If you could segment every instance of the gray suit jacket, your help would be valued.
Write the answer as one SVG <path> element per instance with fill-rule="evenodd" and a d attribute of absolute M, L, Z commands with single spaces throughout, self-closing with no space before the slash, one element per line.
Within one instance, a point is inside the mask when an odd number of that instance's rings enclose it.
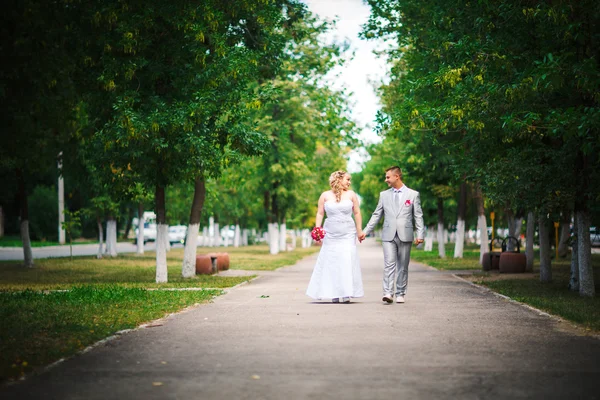
<path fill-rule="evenodd" d="M 394 194 L 392 188 L 380 193 L 379 202 L 363 233 L 370 234 L 383 216 L 384 222 L 382 234 L 382 241 L 393 241 L 396 234 L 398 234 L 399 239 L 404 242 L 412 242 L 414 239 L 414 228 L 416 228 L 418 239 L 424 239 L 424 228 L 423 213 L 421 208 L 419 192 L 404 186 L 400 207 L 394 201 Z"/>

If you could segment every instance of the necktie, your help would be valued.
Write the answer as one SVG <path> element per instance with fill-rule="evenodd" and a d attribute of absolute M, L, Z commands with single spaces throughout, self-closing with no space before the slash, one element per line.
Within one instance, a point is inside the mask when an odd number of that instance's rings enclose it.
<path fill-rule="evenodd" d="M 401 190 L 394 190 L 394 194 L 395 202 L 397 206 L 398 209 L 400 209 L 401 203 L 400 205 L 401 194 Z"/>

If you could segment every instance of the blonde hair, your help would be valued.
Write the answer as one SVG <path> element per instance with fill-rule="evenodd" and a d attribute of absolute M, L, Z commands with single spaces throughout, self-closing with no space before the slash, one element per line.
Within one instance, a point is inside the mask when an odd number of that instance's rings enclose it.
<path fill-rule="evenodd" d="M 336 198 L 336 201 L 339 202 L 341 201 L 341 197 L 343 189 L 342 190 L 341 184 L 341 180 L 342 180 L 344 176 L 348 175 L 347 171 L 339 170 L 332 173 L 329 178 L 329 183 L 332 190 Z"/>

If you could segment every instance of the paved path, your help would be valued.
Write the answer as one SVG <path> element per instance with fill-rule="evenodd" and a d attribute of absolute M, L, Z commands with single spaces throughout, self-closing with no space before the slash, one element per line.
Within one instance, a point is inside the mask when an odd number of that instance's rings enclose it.
<path fill-rule="evenodd" d="M 374 241 L 366 241 L 359 249 L 363 271 L 366 296 L 350 304 L 313 303 L 304 294 L 316 256 L 312 256 L 291 267 L 261 274 L 260 278 L 232 290 L 211 303 L 165 319 L 161 325 L 131 332 L 18 384 L 0 388 L 0 399 L 333 399 L 535 399 L 600 398 L 600 339 L 575 335 L 568 325 L 501 298 L 452 276 L 418 264 L 411 264 L 407 302 L 402 305 L 382 305 L 380 297 L 382 250 Z"/>

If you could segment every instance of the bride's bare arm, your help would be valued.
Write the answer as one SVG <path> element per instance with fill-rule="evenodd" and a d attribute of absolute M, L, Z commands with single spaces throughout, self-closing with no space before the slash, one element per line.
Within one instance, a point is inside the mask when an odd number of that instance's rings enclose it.
<path fill-rule="evenodd" d="M 322 193 L 318 201 L 318 208 L 316 216 L 316 221 L 315 226 L 320 228 L 323 221 L 324 215 L 324 211 L 325 193 Z"/>
<path fill-rule="evenodd" d="M 357 236 L 360 237 L 362 236 L 362 218 L 360 210 L 360 205 L 356 193 L 353 193 L 352 199 L 353 205 L 354 218 L 357 231 Z"/>

